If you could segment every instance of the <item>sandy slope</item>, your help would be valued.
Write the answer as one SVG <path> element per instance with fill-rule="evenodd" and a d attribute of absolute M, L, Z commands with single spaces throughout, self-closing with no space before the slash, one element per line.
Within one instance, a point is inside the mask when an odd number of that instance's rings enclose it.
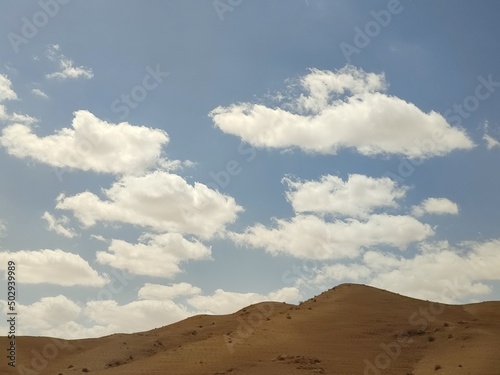
<path fill-rule="evenodd" d="M 272 302 L 253 305 L 231 315 L 217 316 L 196 316 L 169 326 L 138 334 L 118 334 L 97 339 L 64 341 L 47 338 L 23 337 L 17 340 L 18 372 L 8 368 L 6 358 L 0 364 L 1 374 L 118 374 L 183 374 L 230 375 L 329 374 L 341 375 L 364 374 L 396 374 L 400 375 L 445 374 L 500 375 L 500 302 L 489 302 L 460 306 L 444 305 L 413 299 L 363 285 L 343 284 L 297 306 Z M 1 337 L 0 345 L 3 349 L 8 347 L 6 337 Z"/>

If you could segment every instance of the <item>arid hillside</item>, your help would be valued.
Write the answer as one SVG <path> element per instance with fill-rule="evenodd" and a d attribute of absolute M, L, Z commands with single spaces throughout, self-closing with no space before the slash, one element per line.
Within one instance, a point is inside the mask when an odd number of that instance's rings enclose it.
<path fill-rule="evenodd" d="M 233 314 L 218 316 L 201 315 L 151 331 L 132 334 L 117 334 L 96 339 L 72 340 L 68 341 L 42 337 L 20 337 L 17 341 L 17 369 L 7 366 L 7 357 L 0 364 L 0 374 L 77 374 L 86 373 L 112 375 L 125 374 L 248 375 L 252 374 L 265 375 L 323 374 L 342 375 L 362 374 L 367 375 L 387 374 L 402 375 L 445 374 L 500 375 L 500 302 L 487 302 L 465 305 L 447 305 L 418 300 L 363 285 L 342 284 L 296 306 L 283 303 L 267 302 L 249 306 Z M 2 348 L 8 349 L 7 337 L 1 337 L 0 344 Z"/>

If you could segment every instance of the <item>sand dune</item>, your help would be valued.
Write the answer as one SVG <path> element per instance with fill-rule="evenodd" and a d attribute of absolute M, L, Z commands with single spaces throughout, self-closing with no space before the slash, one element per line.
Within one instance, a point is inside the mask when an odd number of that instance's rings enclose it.
<path fill-rule="evenodd" d="M 20 337 L 17 341 L 17 369 L 8 368 L 6 358 L 0 364 L 1 374 L 122 374 L 250 375 L 327 374 L 343 375 L 362 374 L 395 374 L 402 375 L 441 374 L 500 375 L 500 302 L 488 302 L 465 305 L 445 305 L 410 298 L 364 285 L 343 284 L 297 306 L 283 303 L 267 302 L 250 306 L 230 315 L 215 316 L 201 315 L 164 327 L 146 332 L 133 334 L 117 334 L 96 339 L 74 340 L 67 341 L 41 337 Z M 7 337 L 1 337 L 0 344 L 2 348 L 8 348 Z"/>

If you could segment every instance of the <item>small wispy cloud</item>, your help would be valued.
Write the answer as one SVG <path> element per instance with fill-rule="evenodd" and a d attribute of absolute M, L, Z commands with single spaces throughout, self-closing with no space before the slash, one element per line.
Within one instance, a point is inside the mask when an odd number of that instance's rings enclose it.
<path fill-rule="evenodd" d="M 74 61 L 68 58 L 61 53 L 61 47 L 57 44 L 49 45 L 47 52 L 47 56 L 50 60 L 58 63 L 61 71 L 54 72 L 46 75 L 46 78 L 51 79 L 78 79 L 76 78 L 91 79 L 94 75 L 92 69 L 82 66 L 75 66 Z"/>
<path fill-rule="evenodd" d="M 19 73 L 18 72 L 18 70 L 13 67 L 12 63 L 8 62 L 4 64 L 4 67 L 8 70 L 14 73 L 15 74 Z"/>
<path fill-rule="evenodd" d="M 5 221 L 1 220 L 0 221 L 0 238 L 4 237 L 7 230 L 7 226 Z"/>
<path fill-rule="evenodd" d="M 41 90 L 37 88 L 36 88 L 31 91 L 32 93 L 33 94 L 41 97 L 47 99 L 49 98 L 47 94 Z"/>
<path fill-rule="evenodd" d="M 100 235 L 95 235 L 94 234 L 90 235 L 91 238 L 99 241 L 106 242 L 108 241 L 104 238 L 104 237 Z"/>
<path fill-rule="evenodd" d="M 441 215 L 445 214 L 456 215 L 459 213 L 459 209 L 458 205 L 454 202 L 446 198 L 428 198 L 422 202 L 419 206 L 412 206 L 412 214 L 417 217 L 424 216 L 422 215 L 428 214 Z"/>
<path fill-rule="evenodd" d="M 500 141 L 494 138 L 487 134 L 486 133 L 483 137 L 483 140 L 486 142 L 486 146 L 488 150 L 492 150 L 493 148 L 498 147 L 500 148 Z"/>
<path fill-rule="evenodd" d="M 48 224 L 48 229 L 58 234 L 68 238 L 73 238 L 77 235 L 73 229 L 66 227 L 70 220 L 65 216 L 60 217 L 62 218 L 57 218 L 52 215 L 46 211 L 42 217 Z"/>

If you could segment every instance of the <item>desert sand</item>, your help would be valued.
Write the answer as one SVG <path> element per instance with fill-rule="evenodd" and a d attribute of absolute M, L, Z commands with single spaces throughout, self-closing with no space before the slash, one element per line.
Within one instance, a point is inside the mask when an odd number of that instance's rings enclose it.
<path fill-rule="evenodd" d="M 126 374 L 246 375 L 255 374 L 263 375 L 324 374 L 345 375 L 362 374 L 366 375 L 389 374 L 405 375 L 440 374 L 500 375 L 500 302 L 486 302 L 464 305 L 446 305 L 415 299 L 367 286 L 354 284 L 342 284 L 298 305 L 273 302 L 265 302 L 250 306 L 232 314 L 216 316 L 204 315 L 195 316 L 174 324 L 146 332 L 131 334 L 116 334 L 96 339 L 62 340 L 44 337 L 18 337 L 17 342 L 17 368 L 13 369 L 7 365 L 7 357 L 0 364 L 1 374 Z M 1 348 L 8 348 L 7 337 L 0 337 Z"/>

